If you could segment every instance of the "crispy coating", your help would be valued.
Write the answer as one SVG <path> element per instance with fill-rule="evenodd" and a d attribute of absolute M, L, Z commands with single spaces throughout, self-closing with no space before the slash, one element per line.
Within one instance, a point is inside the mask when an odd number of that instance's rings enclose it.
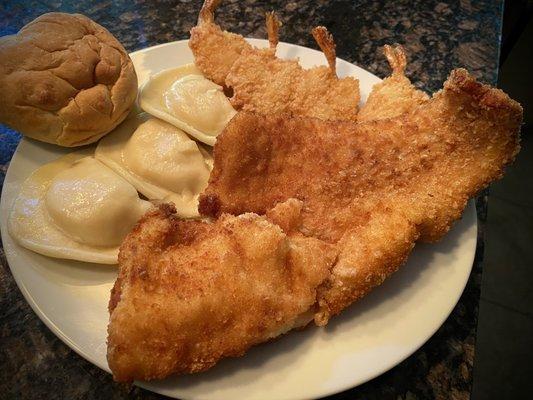
<path fill-rule="evenodd" d="M 406 58 L 403 48 L 399 45 L 393 47 L 385 44 L 384 49 L 384 53 L 392 69 L 392 74 L 381 82 L 375 85 L 370 93 L 366 102 L 361 108 L 358 115 L 358 121 L 367 121 L 395 117 L 405 113 L 413 111 L 416 107 L 429 100 L 429 96 L 425 93 L 415 88 L 409 79 L 405 76 Z"/>
<path fill-rule="evenodd" d="M 417 240 L 437 241 L 461 214 L 469 197 L 502 175 L 503 169 L 512 160 L 519 149 L 519 129 L 522 118 L 522 107 L 501 91 L 479 83 L 462 68 L 452 72 L 443 89 L 412 112 L 395 118 L 359 123 L 344 121 L 331 122 L 314 119 L 239 113 L 218 138 L 214 151 L 214 168 L 207 188 L 200 198 L 200 213 L 215 216 L 222 212 L 237 214 L 245 212 L 263 213 L 275 204 L 290 198 L 303 200 L 301 233 L 338 245 L 339 257 L 321 300 L 323 322 L 380 283 L 401 265 Z"/>
<path fill-rule="evenodd" d="M 194 55 L 196 65 L 208 79 L 222 86 L 225 86 L 225 79 L 231 67 L 235 61 L 240 55 L 244 49 L 251 49 L 251 45 L 247 43 L 241 35 L 234 34 L 223 30 L 214 22 L 214 10 L 222 0 L 206 0 L 203 5 L 199 15 L 198 25 L 191 29 L 190 36 L 189 45 Z"/>
<path fill-rule="evenodd" d="M 332 246 L 313 238 L 307 238 L 291 229 L 298 225 L 301 202 L 292 199 L 270 211 L 270 219 L 285 227 L 286 232 L 265 218 L 254 214 L 245 214 L 238 216 L 223 215 L 214 223 L 177 219 L 173 205 L 164 205 L 144 216 L 122 244 L 119 257 L 119 275 L 112 292 L 109 308 L 111 316 L 108 331 L 108 362 L 116 381 L 145 380 L 163 378 L 173 373 L 191 373 L 205 370 L 213 366 L 220 358 L 240 356 L 252 345 L 266 341 L 297 327 L 303 326 L 313 319 L 318 288 L 327 278 L 336 254 Z"/>
<path fill-rule="evenodd" d="M 258 49 L 252 48 L 244 51 L 242 56 L 235 61 L 226 79 L 226 84 L 233 89 L 233 96 L 230 100 L 233 106 L 239 110 L 256 110 L 258 105 L 272 113 L 283 113 L 287 108 L 294 91 L 293 77 L 298 75 L 301 70 L 297 60 L 280 60 L 275 55 L 275 49 Z"/>
<path fill-rule="evenodd" d="M 395 208 L 382 207 L 368 214 L 367 222 L 346 230 L 336 246 L 338 253 L 337 260 L 327 282 L 319 288 L 319 311 L 315 316 L 316 325 L 325 325 L 330 317 L 339 313 L 352 303 L 363 297 L 375 287 L 383 283 L 385 279 L 395 272 L 404 264 L 420 234 L 415 224 Z"/>
<path fill-rule="evenodd" d="M 270 49 L 259 49 L 247 44 L 242 36 L 223 31 L 213 21 L 213 12 L 220 0 L 206 0 L 201 10 L 198 26 L 192 29 L 189 45 L 195 57 L 195 65 L 210 79 L 233 90 L 232 105 L 240 110 L 264 114 L 281 113 L 313 117 L 331 120 L 343 119 L 356 120 L 360 96 L 358 79 L 351 77 L 337 78 L 335 66 L 336 54 L 332 35 L 323 27 L 316 27 L 312 33 L 325 55 L 329 66 L 320 66 L 309 69 L 305 69 L 300 66 L 297 59 L 283 60 L 276 57 L 275 52 L 279 37 L 278 32 L 280 24 L 274 13 L 267 13 L 266 20 Z"/>
<path fill-rule="evenodd" d="M 281 113 L 302 116 L 308 116 L 328 120 L 335 120 L 344 119 L 355 120 L 357 116 L 359 98 L 359 81 L 354 77 L 337 78 L 334 65 L 335 52 L 331 41 L 327 51 L 329 66 L 319 66 L 309 69 L 302 68 L 296 59 L 288 60 L 283 60 L 276 57 L 274 49 L 259 49 L 253 48 L 245 49 L 233 64 L 226 78 L 226 85 L 233 89 L 232 105 L 239 110 L 258 113 L 266 115 Z M 331 39 L 325 28 L 321 27 L 322 35 L 318 36 L 322 39 L 324 34 Z"/>

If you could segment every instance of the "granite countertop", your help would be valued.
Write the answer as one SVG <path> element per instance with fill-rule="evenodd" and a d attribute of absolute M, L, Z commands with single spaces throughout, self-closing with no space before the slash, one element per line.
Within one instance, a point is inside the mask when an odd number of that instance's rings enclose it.
<path fill-rule="evenodd" d="M 386 43 L 401 43 L 406 48 L 409 60 L 407 74 L 418 87 L 431 92 L 440 88 L 450 70 L 455 67 L 465 67 L 483 81 L 495 84 L 498 70 L 499 42 L 503 4 L 502 0 L 465 0 L 444 2 L 416 0 L 378 1 L 289 1 L 234 0 L 224 1 L 217 16 L 217 21 L 229 30 L 251 37 L 265 38 L 264 12 L 273 9 L 277 11 L 282 22 L 281 41 L 317 48 L 309 32 L 314 25 L 326 25 L 336 39 L 338 56 L 383 77 L 390 71 L 380 49 Z M 13 279 L 3 253 L 0 248 L 0 366 L 0 393 L 2 398 L 92 399 L 111 398 L 162 398 L 139 388 L 116 384 L 108 374 L 78 356 L 49 331 L 24 300 Z M 486 218 L 486 196 L 481 195 L 476 200 L 480 225 L 477 251 L 473 272 L 458 304 L 442 327 L 424 346 L 401 364 L 377 378 L 359 387 L 335 396 L 336 399 L 468 399 L 472 385 L 472 373 L 482 265 L 484 223 Z M 0 35 L 14 34 L 25 24 L 45 12 L 58 11 L 83 13 L 107 28 L 131 51 L 170 41 L 188 38 L 188 31 L 195 23 L 201 2 L 188 0 L 54 1 L 20 1 L 0 2 Z M 0 124 L 0 178 L 2 183 L 20 135 Z"/>

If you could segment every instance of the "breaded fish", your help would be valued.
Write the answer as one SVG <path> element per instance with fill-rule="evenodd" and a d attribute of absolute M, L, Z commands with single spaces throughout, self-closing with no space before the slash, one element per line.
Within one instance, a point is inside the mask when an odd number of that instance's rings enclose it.
<path fill-rule="evenodd" d="M 218 138 L 214 151 L 214 168 L 207 188 L 200 198 L 200 213 L 214 217 L 222 213 L 240 214 L 246 212 L 264 213 L 275 204 L 293 197 L 303 201 L 301 233 L 336 245 L 340 253 L 327 287 L 321 295 L 322 323 L 379 284 L 402 264 L 417 240 L 435 242 L 449 230 L 452 223 L 461 216 L 468 199 L 501 175 L 505 166 L 512 161 L 519 148 L 519 130 L 522 118 L 522 107 L 501 91 L 479 83 L 463 69 L 453 70 L 441 91 L 411 112 L 395 118 L 359 123 L 344 121 L 332 122 L 309 118 L 293 118 L 245 113 L 237 114 Z"/>
<path fill-rule="evenodd" d="M 406 57 L 403 48 L 399 45 L 393 47 L 385 44 L 384 49 L 384 53 L 392 69 L 392 74 L 381 82 L 375 85 L 369 95 L 366 102 L 361 108 L 357 117 L 357 121 L 367 121 L 395 117 L 407 112 L 410 112 L 423 103 L 429 100 L 429 96 L 422 91 L 417 89 L 405 75 L 406 61 Z"/>
<path fill-rule="evenodd" d="M 174 373 L 191 373 L 206 370 L 215 364 L 220 358 L 241 356 L 252 345 L 266 341 L 297 327 L 304 326 L 314 318 L 318 287 L 327 279 L 336 253 L 331 246 L 317 239 L 305 237 L 293 230 L 298 226 L 301 202 L 291 199 L 269 211 L 267 218 L 248 213 L 238 216 L 223 215 L 214 223 L 178 219 L 172 205 L 163 205 L 144 216 L 122 244 L 119 257 L 119 275 L 112 292 L 109 306 L 110 320 L 108 331 L 108 362 L 116 381 L 146 380 L 163 378 Z"/>
<path fill-rule="evenodd" d="M 232 89 L 231 103 L 236 109 L 264 114 L 282 113 L 335 120 L 340 119 L 356 120 L 359 101 L 359 81 L 353 77 L 337 78 L 335 45 L 332 37 L 324 27 L 317 27 L 312 30 L 312 34 L 325 55 L 329 66 L 319 66 L 309 69 L 302 68 L 297 59 L 285 60 L 276 57 L 276 47 L 279 39 L 278 32 L 280 24 L 274 13 L 268 13 L 266 22 L 270 45 L 268 49 L 259 49 L 247 44 L 241 36 L 222 31 L 213 21 L 214 10 L 220 1 L 206 0 L 201 10 L 198 26 L 192 29 L 189 45 L 194 55 L 196 64 L 204 75 L 218 83 Z"/>

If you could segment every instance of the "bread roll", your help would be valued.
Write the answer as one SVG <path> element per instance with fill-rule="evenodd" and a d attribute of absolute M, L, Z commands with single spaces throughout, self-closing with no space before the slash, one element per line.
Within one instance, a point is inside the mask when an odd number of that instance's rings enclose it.
<path fill-rule="evenodd" d="M 124 120 L 136 100 L 137 92 L 137 79 L 132 62 L 124 48 L 113 35 L 100 25 L 80 14 L 48 13 L 39 17 L 22 28 L 18 34 L 0 38 L 0 121 L 25 135 L 35 139 L 68 147 L 78 146 L 94 142 L 113 129 Z"/>

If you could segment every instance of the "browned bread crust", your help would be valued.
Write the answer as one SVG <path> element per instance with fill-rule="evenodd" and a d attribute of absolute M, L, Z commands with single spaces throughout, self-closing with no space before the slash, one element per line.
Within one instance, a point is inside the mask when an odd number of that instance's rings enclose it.
<path fill-rule="evenodd" d="M 0 38 L 0 121 L 28 136 L 38 140 L 69 147 L 82 145 L 94 142 L 113 129 L 126 117 L 136 99 L 137 91 L 137 79 L 132 62 L 123 46 L 104 28 L 81 14 L 49 13 L 39 17 L 22 28 L 18 34 Z"/>

